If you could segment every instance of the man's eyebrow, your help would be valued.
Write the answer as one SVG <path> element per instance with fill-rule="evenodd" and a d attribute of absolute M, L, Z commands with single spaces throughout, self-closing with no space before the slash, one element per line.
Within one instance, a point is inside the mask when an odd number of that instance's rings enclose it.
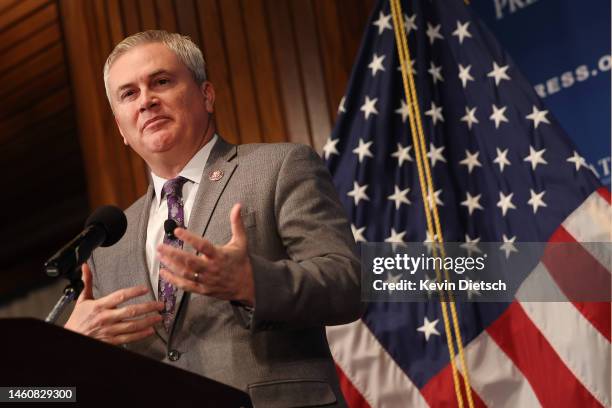
<path fill-rule="evenodd" d="M 172 73 L 164 69 L 160 69 L 153 72 L 147 76 L 149 80 L 159 75 L 164 74 L 172 75 Z M 126 83 L 117 88 L 117 93 L 121 92 L 123 90 L 132 86 L 133 86 L 133 83 Z"/>

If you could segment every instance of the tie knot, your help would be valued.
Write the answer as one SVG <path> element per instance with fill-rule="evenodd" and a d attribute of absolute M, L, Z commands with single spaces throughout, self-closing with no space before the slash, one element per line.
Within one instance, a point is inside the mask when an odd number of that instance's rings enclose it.
<path fill-rule="evenodd" d="M 180 176 L 173 179 L 167 180 L 163 186 L 162 191 L 163 195 L 169 196 L 173 196 L 177 197 L 182 198 L 182 187 L 187 180 L 186 178 Z"/>

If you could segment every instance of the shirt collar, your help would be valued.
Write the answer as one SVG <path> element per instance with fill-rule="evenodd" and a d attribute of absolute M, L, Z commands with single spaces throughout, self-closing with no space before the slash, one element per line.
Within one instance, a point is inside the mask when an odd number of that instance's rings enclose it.
<path fill-rule="evenodd" d="M 198 185 L 200 184 L 202 175 L 212 149 L 218 138 L 217 134 L 214 134 L 213 138 L 202 147 L 191 159 L 179 173 L 176 177 L 181 176 Z M 160 199 L 163 185 L 169 180 L 158 176 L 151 172 L 151 176 L 157 201 L 157 205 L 162 204 Z"/>

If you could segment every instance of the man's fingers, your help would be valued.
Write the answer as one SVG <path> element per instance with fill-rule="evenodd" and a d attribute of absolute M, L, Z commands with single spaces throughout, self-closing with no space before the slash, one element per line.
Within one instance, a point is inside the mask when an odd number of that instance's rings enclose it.
<path fill-rule="evenodd" d="M 212 243 L 205 239 L 201 237 L 196 235 L 185 229 L 181 228 L 176 228 L 174 231 L 175 236 L 181 240 L 189 244 L 194 248 L 200 253 L 212 258 L 216 255 L 216 248 Z"/>
<path fill-rule="evenodd" d="M 84 300 L 93 299 L 92 278 L 92 274 L 90 269 L 87 263 L 84 263 L 81 268 L 82 272 L 82 279 L 84 287 L 80 295 L 78 300 L 79 302 Z"/>
<path fill-rule="evenodd" d="M 192 280 L 183 278 L 175 275 L 165 269 L 160 269 L 160 275 L 167 281 L 178 288 L 188 292 L 195 292 L 203 294 L 206 294 L 206 291 L 202 291 L 202 287 L 201 284 L 197 283 Z"/>
<path fill-rule="evenodd" d="M 240 213 L 241 208 L 241 204 L 237 202 L 233 207 L 230 214 L 230 219 L 232 234 L 232 241 L 240 245 L 244 245 L 246 242 L 246 234 L 243 222 Z"/>
<path fill-rule="evenodd" d="M 161 321 L 162 317 L 159 315 L 154 315 L 128 321 L 119 322 L 112 325 L 106 329 L 107 334 L 114 336 L 133 333 L 141 331 L 153 326 Z"/>
<path fill-rule="evenodd" d="M 159 256 L 161 263 L 170 268 L 172 273 L 188 279 L 192 278 L 194 273 L 204 273 L 208 262 L 201 257 L 178 249 L 165 245 L 159 249 Z"/>
<path fill-rule="evenodd" d="M 110 309 L 114 308 L 123 303 L 133 298 L 139 297 L 144 295 L 148 293 L 148 288 L 144 286 L 135 286 L 137 287 L 132 287 L 118 290 L 104 297 L 99 299 L 101 305 L 105 308 Z"/>
<path fill-rule="evenodd" d="M 150 302 L 132 305 L 127 306 L 116 309 L 112 309 L 108 311 L 109 315 L 108 317 L 109 321 L 120 321 L 128 319 L 134 319 L 138 318 L 143 315 L 154 312 L 159 312 L 163 310 L 164 306 L 163 302 L 153 301 L 155 302 Z"/>
<path fill-rule="evenodd" d="M 154 329 L 151 327 L 132 333 L 124 334 L 111 337 L 106 340 L 111 344 L 118 345 L 125 344 L 135 342 L 141 340 L 154 334 Z"/>

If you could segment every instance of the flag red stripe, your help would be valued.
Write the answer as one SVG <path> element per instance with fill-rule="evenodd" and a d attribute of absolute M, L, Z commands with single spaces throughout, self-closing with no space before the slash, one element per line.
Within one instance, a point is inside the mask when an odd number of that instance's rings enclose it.
<path fill-rule="evenodd" d="M 510 306 L 487 330 L 490 335 L 520 370 L 531 385 L 537 397 L 543 406 L 598 407 L 602 406 L 576 378 L 563 362 L 547 340 L 531 321 L 521 306 L 515 301 Z"/>
<path fill-rule="evenodd" d="M 587 283 L 583 290 L 592 291 L 596 281 L 600 283 L 600 287 L 605 293 L 600 293 L 599 302 L 571 301 L 580 312 L 607 340 L 611 342 L 611 330 L 612 314 L 609 303 L 605 302 L 606 298 L 601 298 L 607 294 L 607 299 L 610 298 L 610 290 L 612 283 L 610 279 L 610 273 L 587 251 L 579 245 L 573 247 L 571 257 L 560 255 L 550 254 L 543 256 L 542 261 L 551 275 L 570 299 L 577 299 L 570 292 L 578 290 L 582 283 Z M 549 242 L 576 242 L 573 236 L 566 231 L 564 227 L 559 227 L 551 238 Z M 577 278 L 567 280 L 568 274 Z M 577 271 L 581 273 L 571 273 Z"/>
<path fill-rule="evenodd" d="M 339 380 L 341 389 L 345 399 L 347 403 L 350 408 L 371 408 L 367 401 L 366 401 L 362 395 L 352 383 L 340 367 L 337 364 L 335 365 Z"/>
<path fill-rule="evenodd" d="M 452 368 L 449 362 L 447 366 L 430 379 L 427 383 L 421 390 L 421 392 L 428 404 L 433 407 L 443 407 L 454 408 L 459 406 L 458 404 L 452 376 Z M 475 408 L 486 408 L 486 404 L 481 399 L 474 389 L 472 389 L 472 396 Z M 463 406 L 468 408 L 468 403 L 465 395 L 464 380 L 462 374 L 458 373 L 460 382 L 463 401 Z"/>
<path fill-rule="evenodd" d="M 597 193 L 602 197 L 609 203 L 607 204 L 612 204 L 611 197 L 611 192 L 607 189 L 602 187 L 598 189 L 597 188 Z"/>

